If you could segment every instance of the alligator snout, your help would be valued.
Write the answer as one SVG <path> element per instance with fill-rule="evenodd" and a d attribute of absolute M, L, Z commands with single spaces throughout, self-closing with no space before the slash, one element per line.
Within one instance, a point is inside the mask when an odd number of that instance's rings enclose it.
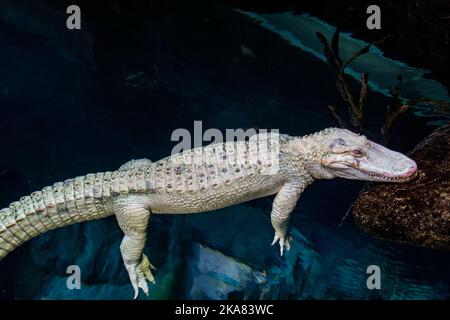
<path fill-rule="evenodd" d="M 413 160 L 409 159 L 410 160 L 405 163 L 404 161 L 401 165 L 399 165 L 396 171 L 400 173 L 399 176 L 400 178 L 404 178 L 410 180 L 416 177 L 418 168 L 416 163 Z"/>

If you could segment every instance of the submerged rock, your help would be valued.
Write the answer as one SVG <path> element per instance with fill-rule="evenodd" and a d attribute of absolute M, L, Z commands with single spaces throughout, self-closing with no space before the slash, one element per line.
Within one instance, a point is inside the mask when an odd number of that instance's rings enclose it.
<path fill-rule="evenodd" d="M 198 243 L 194 243 L 191 249 L 192 255 L 188 262 L 188 270 L 187 295 L 192 299 L 225 299 L 262 298 L 264 294 L 268 291 L 267 278 L 265 274 L 261 272 L 253 270 L 250 266 L 238 261 L 232 257 L 228 257 L 220 252 L 202 245 Z"/>
<path fill-rule="evenodd" d="M 406 184 L 379 184 L 373 185 L 359 197 L 354 207 L 353 212 L 356 222 L 360 227 L 376 237 L 387 240 L 440 249 L 450 250 L 450 123 L 433 133 L 424 140 L 409 155 L 417 162 L 419 169 L 418 178 Z"/>

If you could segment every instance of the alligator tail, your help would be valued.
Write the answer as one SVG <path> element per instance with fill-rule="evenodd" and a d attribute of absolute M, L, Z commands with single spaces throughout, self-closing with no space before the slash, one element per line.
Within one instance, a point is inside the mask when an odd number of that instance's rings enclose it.
<path fill-rule="evenodd" d="M 67 180 L 45 188 L 41 191 L 35 192 L 28 196 L 23 197 L 18 201 L 11 203 L 9 207 L 0 210 L 0 260 L 4 258 L 7 254 L 25 242 L 34 237 L 49 230 L 84 221 L 102 218 L 112 214 L 110 179 L 112 173 L 106 172 L 89 175 Z"/>

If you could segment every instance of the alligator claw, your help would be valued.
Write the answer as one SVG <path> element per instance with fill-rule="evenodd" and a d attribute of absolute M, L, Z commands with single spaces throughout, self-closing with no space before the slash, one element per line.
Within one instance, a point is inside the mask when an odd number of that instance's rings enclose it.
<path fill-rule="evenodd" d="M 149 291 L 147 281 L 149 281 L 155 285 L 155 280 L 153 275 L 150 269 L 156 269 L 149 261 L 147 257 L 144 254 L 141 261 L 139 264 L 133 263 L 126 264 L 126 268 L 128 272 L 131 283 L 134 290 L 134 299 L 138 298 L 139 291 L 140 287 L 148 297 Z"/>
<path fill-rule="evenodd" d="M 153 266 L 145 255 L 144 254 L 141 262 L 138 266 L 140 272 L 144 275 L 146 279 L 154 284 L 155 284 L 155 280 L 153 275 L 151 271 L 151 269 L 155 270 L 157 269 Z"/>
<path fill-rule="evenodd" d="M 280 250 L 280 256 L 283 256 L 284 251 L 284 247 L 286 247 L 286 251 L 289 251 L 291 247 L 290 244 L 291 240 L 292 242 L 292 237 L 290 236 L 285 237 L 287 236 L 285 234 L 281 234 L 278 232 L 276 232 L 273 240 L 271 245 L 273 246 L 277 241 L 279 242 Z"/>

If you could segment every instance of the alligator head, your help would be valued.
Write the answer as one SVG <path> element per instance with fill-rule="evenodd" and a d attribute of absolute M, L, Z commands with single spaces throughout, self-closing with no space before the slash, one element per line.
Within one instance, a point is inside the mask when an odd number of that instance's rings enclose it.
<path fill-rule="evenodd" d="M 368 181 L 387 182 L 405 182 L 413 179 L 417 174 L 417 165 L 413 160 L 402 154 L 389 149 L 369 140 L 364 136 L 356 134 L 348 130 L 335 128 L 329 128 L 309 137 L 309 142 L 315 145 L 314 161 L 315 165 L 309 166 L 308 170 L 313 177 L 318 178 L 327 179 L 337 177 L 349 179 Z"/>

